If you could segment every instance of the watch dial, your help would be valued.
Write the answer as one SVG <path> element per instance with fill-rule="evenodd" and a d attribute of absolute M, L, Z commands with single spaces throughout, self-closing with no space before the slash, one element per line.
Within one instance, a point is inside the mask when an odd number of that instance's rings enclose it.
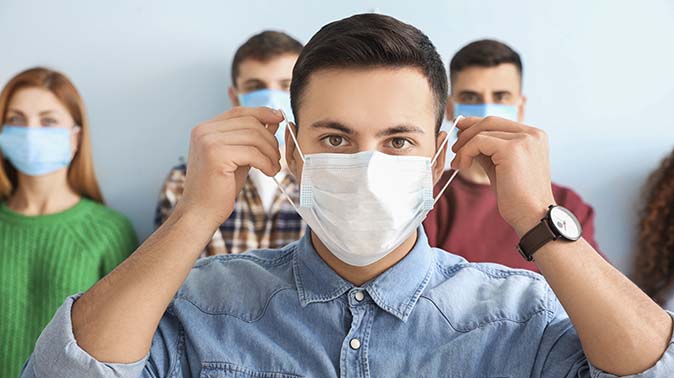
<path fill-rule="evenodd" d="M 576 217 L 568 210 L 562 207 L 557 206 L 552 208 L 550 212 L 550 218 L 555 227 L 560 234 L 567 239 L 576 240 L 580 238 L 581 234 L 581 227 Z"/>

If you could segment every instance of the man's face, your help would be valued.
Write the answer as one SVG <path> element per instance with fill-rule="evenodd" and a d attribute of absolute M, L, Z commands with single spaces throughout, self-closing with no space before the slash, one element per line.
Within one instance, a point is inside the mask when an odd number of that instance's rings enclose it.
<path fill-rule="evenodd" d="M 448 100 L 446 115 L 448 120 L 452 120 L 455 116 L 454 111 L 454 104 L 458 103 L 465 104 L 498 104 L 518 106 L 518 121 L 523 122 L 526 99 L 521 93 L 521 76 L 514 64 L 506 63 L 493 67 L 483 67 L 475 66 L 466 68 L 454 75 L 451 85 L 451 94 Z"/>
<path fill-rule="evenodd" d="M 242 61 L 239 66 L 239 73 L 234 87 L 230 88 L 230 97 L 234 106 L 240 106 L 237 95 L 264 89 L 272 89 L 285 91 L 289 91 L 293 67 L 299 55 L 293 54 L 286 54 L 274 58 L 266 62 L 249 59 Z"/>
<path fill-rule="evenodd" d="M 445 131 L 436 136 L 436 111 L 434 97 L 426 78 L 415 68 L 369 68 L 365 69 L 325 69 L 311 74 L 300 104 L 298 118 L 301 122 L 297 137 L 302 152 L 306 155 L 318 153 L 340 153 L 351 154 L 366 151 L 377 151 L 388 154 L 433 157 L 446 135 Z M 288 142 L 286 148 L 286 158 L 293 174 L 301 180 L 302 161 L 293 142 Z M 442 152 L 433 169 L 436 180 L 441 176 L 445 156 Z M 292 140 L 287 130 L 286 141 Z"/>

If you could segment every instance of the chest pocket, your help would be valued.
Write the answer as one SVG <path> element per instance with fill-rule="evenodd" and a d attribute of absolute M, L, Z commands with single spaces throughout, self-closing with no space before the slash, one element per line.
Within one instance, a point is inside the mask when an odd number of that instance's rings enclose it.
<path fill-rule="evenodd" d="M 200 378 L 300 378 L 304 377 L 301 375 L 286 373 L 275 371 L 264 371 L 254 370 L 230 363 L 218 362 L 206 362 L 202 364 L 202 369 L 200 374 Z"/>

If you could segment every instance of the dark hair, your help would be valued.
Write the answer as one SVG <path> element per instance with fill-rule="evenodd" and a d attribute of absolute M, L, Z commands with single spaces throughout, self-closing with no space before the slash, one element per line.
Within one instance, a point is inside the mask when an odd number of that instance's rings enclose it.
<path fill-rule="evenodd" d="M 448 86 L 446 72 L 442 61 L 433 44 L 425 34 L 415 27 L 388 16 L 377 14 L 358 14 L 323 26 L 311 39 L 304 48 L 295 65 L 290 90 L 292 107 L 296 122 L 299 123 L 298 113 L 303 91 L 307 85 L 311 74 L 322 69 L 343 68 L 391 67 L 395 68 L 410 67 L 418 68 L 426 78 L 435 98 L 437 118 L 436 131 L 441 127 L 448 93 Z"/>
<path fill-rule="evenodd" d="M 645 202 L 641 210 L 639 228 L 636 260 L 635 281 L 646 293 L 662 306 L 666 300 L 666 296 L 674 284 L 674 150 L 662 162 L 659 168 L 651 174 L 643 190 L 643 195 Z"/>
<path fill-rule="evenodd" d="M 519 54 L 506 44 L 495 40 L 484 39 L 472 42 L 460 49 L 451 60 L 449 68 L 450 72 L 450 79 L 454 80 L 456 74 L 469 67 L 494 67 L 503 64 L 509 63 L 515 65 L 521 77 L 523 72 L 523 65 Z"/>
<path fill-rule="evenodd" d="M 242 62 L 249 59 L 255 60 L 263 62 L 267 62 L 274 58 L 287 54 L 295 54 L 299 55 L 302 50 L 303 46 L 300 42 L 283 32 L 266 30 L 251 37 L 237 49 L 232 62 L 231 74 L 232 84 L 236 87 L 236 79 L 239 74 L 239 67 Z"/>

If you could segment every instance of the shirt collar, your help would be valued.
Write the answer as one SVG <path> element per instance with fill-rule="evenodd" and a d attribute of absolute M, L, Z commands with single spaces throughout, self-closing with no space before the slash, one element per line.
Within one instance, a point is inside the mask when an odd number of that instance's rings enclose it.
<path fill-rule="evenodd" d="M 402 320 L 406 321 L 431 277 L 433 263 L 435 258 L 422 226 L 417 229 L 417 240 L 412 250 L 399 262 L 377 277 L 362 286 L 380 308 Z M 317 302 L 327 302 L 336 299 L 355 286 L 343 279 L 327 265 L 317 253 L 314 248 L 311 241 L 310 230 L 308 229 L 299 243 L 297 252 L 294 256 L 293 269 L 300 302 L 302 306 Z"/>

